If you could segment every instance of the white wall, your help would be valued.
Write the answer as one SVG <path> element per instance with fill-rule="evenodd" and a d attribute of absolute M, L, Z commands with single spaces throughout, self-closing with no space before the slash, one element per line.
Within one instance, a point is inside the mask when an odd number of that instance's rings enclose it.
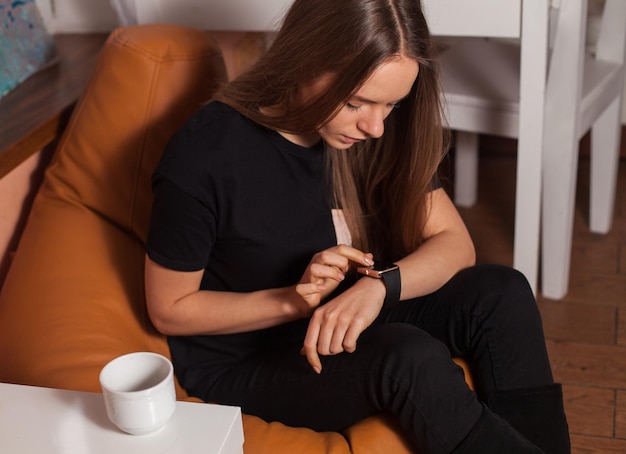
<path fill-rule="evenodd" d="M 50 31 L 54 33 L 67 33 L 112 30 L 118 23 L 117 10 L 126 6 L 135 11 L 144 22 L 167 20 L 174 23 L 219 30 L 233 30 L 260 31 L 276 25 L 293 0 L 165 0 L 161 2 L 154 0 L 35 0 Z M 243 10 L 246 14 L 242 15 Z"/>

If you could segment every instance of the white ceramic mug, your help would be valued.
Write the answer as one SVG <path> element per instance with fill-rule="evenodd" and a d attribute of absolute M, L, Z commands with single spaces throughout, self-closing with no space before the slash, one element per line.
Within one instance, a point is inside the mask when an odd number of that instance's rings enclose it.
<path fill-rule="evenodd" d="M 118 357 L 109 362 L 102 370 L 100 374 L 100 383 L 102 388 L 107 414 L 111 422 L 125 432 L 135 435 L 145 435 L 161 429 L 171 417 L 176 407 L 176 401 L 172 363 L 167 357 L 151 352 L 135 352 Z"/>

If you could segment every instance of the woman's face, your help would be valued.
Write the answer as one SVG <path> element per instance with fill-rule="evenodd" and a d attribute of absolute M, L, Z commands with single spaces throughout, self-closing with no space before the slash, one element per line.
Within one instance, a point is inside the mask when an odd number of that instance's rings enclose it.
<path fill-rule="evenodd" d="M 409 94 L 418 74 L 419 66 L 416 60 L 402 56 L 390 59 L 383 63 L 373 72 L 371 76 L 340 110 L 337 115 L 319 129 L 318 133 L 327 144 L 336 149 L 347 149 L 356 143 L 369 138 L 380 138 L 384 132 L 384 121 L 399 102 Z"/>

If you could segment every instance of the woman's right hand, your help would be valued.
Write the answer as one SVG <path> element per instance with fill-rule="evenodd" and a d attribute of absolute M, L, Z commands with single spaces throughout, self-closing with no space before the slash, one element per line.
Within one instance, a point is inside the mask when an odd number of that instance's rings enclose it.
<path fill-rule="evenodd" d="M 307 316 L 311 314 L 338 286 L 343 281 L 348 270 L 355 264 L 359 266 L 369 266 L 373 264 L 373 257 L 371 253 L 365 253 L 348 245 L 337 245 L 314 255 L 296 287 L 296 291 L 306 305 L 302 308 Z"/>

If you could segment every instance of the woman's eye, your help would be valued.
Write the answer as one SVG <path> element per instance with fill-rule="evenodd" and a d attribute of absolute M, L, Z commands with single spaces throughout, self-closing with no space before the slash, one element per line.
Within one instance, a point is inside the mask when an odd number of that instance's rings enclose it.
<path fill-rule="evenodd" d="M 359 110 L 361 106 L 352 104 L 351 103 L 347 103 L 346 105 L 348 109 L 355 111 Z"/>

